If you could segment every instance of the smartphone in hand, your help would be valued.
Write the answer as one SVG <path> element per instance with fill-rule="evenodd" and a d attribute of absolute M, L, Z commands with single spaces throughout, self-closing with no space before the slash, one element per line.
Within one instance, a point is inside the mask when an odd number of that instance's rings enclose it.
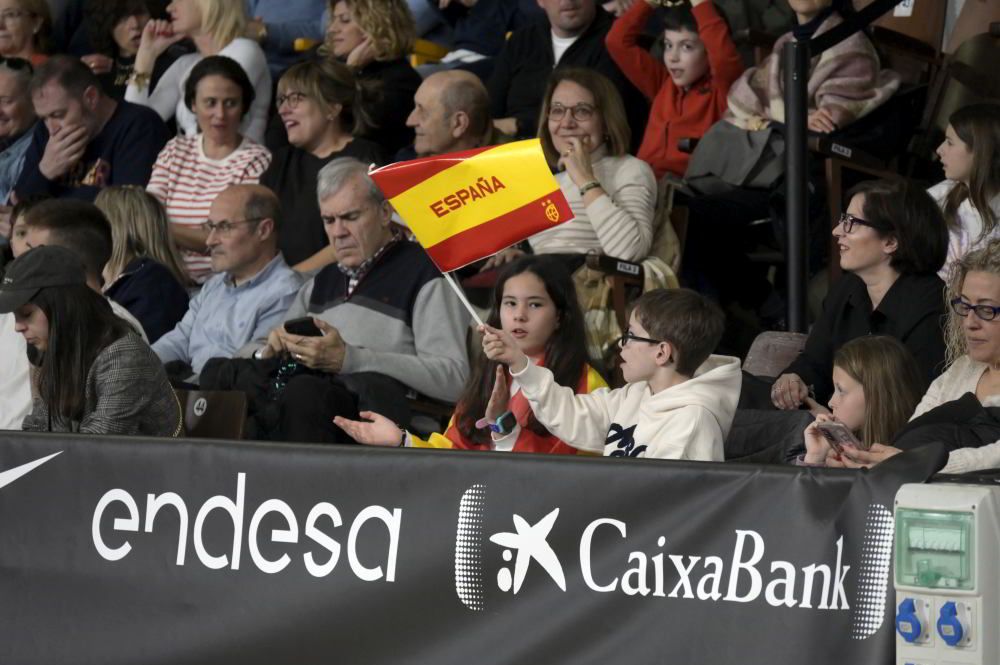
<path fill-rule="evenodd" d="M 284 329 L 290 334 L 306 337 L 313 337 L 322 336 L 322 331 L 316 325 L 312 317 L 307 316 L 287 321 L 284 324 Z"/>
<path fill-rule="evenodd" d="M 854 434 L 847 426 L 842 423 L 835 421 L 825 421 L 818 424 L 817 428 L 831 446 L 838 454 L 843 452 L 843 447 L 845 446 L 863 450 L 868 449 Z"/>

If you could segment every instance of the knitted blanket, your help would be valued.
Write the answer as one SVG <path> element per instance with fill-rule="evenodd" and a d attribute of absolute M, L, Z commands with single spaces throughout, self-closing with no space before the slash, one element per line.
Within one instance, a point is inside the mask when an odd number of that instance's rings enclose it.
<path fill-rule="evenodd" d="M 858 32 L 811 60 L 807 86 L 809 110 L 826 109 L 831 115 L 838 128 L 842 128 L 878 107 L 895 93 L 900 83 L 900 77 L 895 71 L 881 68 L 878 56 L 871 42 L 863 32 Z M 770 55 L 759 66 L 748 69 L 731 87 L 728 97 L 729 111 L 724 118 L 742 128 L 752 130 L 761 129 L 770 121 L 785 122 L 781 55 L 784 45 L 794 38 L 790 32 L 778 39 Z M 835 12 L 817 28 L 816 35 L 826 32 L 842 22 L 842 18 Z"/>

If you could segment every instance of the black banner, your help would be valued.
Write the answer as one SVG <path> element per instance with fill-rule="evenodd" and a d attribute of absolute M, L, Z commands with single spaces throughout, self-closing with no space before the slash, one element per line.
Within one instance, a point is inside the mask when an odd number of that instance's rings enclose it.
<path fill-rule="evenodd" d="M 543 663 L 815 663 L 890 663 L 893 646 L 891 558 L 893 496 L 903 482 L 923 482 L 941 462 L 939 449 L 901 454 L 872 472 L 505 454 L 24 435 L 0 434 L 0 663 L 22 665 L 171 665 Z"/>

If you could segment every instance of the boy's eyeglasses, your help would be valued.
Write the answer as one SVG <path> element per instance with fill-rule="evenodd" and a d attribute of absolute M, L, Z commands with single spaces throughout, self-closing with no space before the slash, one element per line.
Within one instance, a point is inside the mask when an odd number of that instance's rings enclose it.
<path fill-rule="evenodd" d="M 863 225 L 878 230 L 885 230 L 881 224 L 876 224 L 850 214 L 845 212 L 841 214 L 838 220 L 845 234 L 850 234 L 856 225 Z"/>
<path fill-rule="evenodd" d="M 993 321 L 1000 313 L 1000 307 L 982 304 L 978 305 L 974 305 L 965 301 L 960 297 L 956 297 L 950 301 L 951 309 L 958 315 L 962 317 L 967 317 L 970 312 L 974 312 L 979 319 L 986 321 Z"/>
<path fill-rule="evenodd" d="M 627 331 L 618 339 L 618 344 L 619 348 L 624 348 L 631 340 L 644 342 L 652 344 L 659 344 L 664 341 L 639 336 L 635 335 L 629 331 Z"/>
<path fill-rule="evenodd" d="M 548 119 L 552 121 L 561 121 L 568 111 L 576 122 L 584 122 L 590 120 L 597 109 L 592 105 L 584 103 L 579 103 L 572 107 L 566 107 L 561 104 L 556 103 L 549 108 Z"/>

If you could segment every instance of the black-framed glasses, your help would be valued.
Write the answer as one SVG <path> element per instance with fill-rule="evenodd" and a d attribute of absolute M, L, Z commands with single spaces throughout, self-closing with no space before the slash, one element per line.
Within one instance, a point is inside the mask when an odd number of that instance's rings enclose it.
<path fill-rule="evenodd" d="M 659 340 L 638 336 L 627 330 L 617 341 L 619 348 L 623 348 L 631 341 L 639 341 L 654 344 L 658 344 L 663 343 L 663 340 Z"/>
<path fill-rule="evenodd" d="M 217 222 L 208 221 L 204 222 L 200 225 L 201 229 L 206 233 L 216 232 L 221 235 L 227 235 L 233 231 L 236 226 L 244 224 L 255 224 L 267 218 L 261 217 L 249 218 L 243 220 L 224 220 Z"/>
<path fill-rule="evenodd" d="M 986 321 L 993 321 L 1000 313 L 1000 307 L 982 304 L 977 305 L 967 302 L 960 297 L 955 297 L 950 302 L 951 308 L 956 314 L 962 317 L 967 317 L 970 312 L 974 312 L 979 319 Z"/>
<path fill-rule="evenodd" d="M 591 119 L 596 111 L 596 107 L 590 104 L 580 102 L 570 108 L 558 103 L 552 104 L 549 109 L 548 115 L 548 119 L 554 121 L 561 121 L 568 111 L 573 119 L 578 122 L 584 122 Z"/>
<path fill-rule="evenodd" d="M 838 222 L 845 234 L 850 234 L 856 225 L 863 225 L 878 230 L 884 230 L 883 226 L 880 224 L 873 223 L 845 212 L 840 215 Z"/>
<path fill-rule="evenodd" d="M 289 108 L 295 110 L 302 101 L 308 97 L 305 93 L 299 92 L 290 92 L 276 96 L 276 108 L 281 108 L 283 104 L 288 103 Z"/>

